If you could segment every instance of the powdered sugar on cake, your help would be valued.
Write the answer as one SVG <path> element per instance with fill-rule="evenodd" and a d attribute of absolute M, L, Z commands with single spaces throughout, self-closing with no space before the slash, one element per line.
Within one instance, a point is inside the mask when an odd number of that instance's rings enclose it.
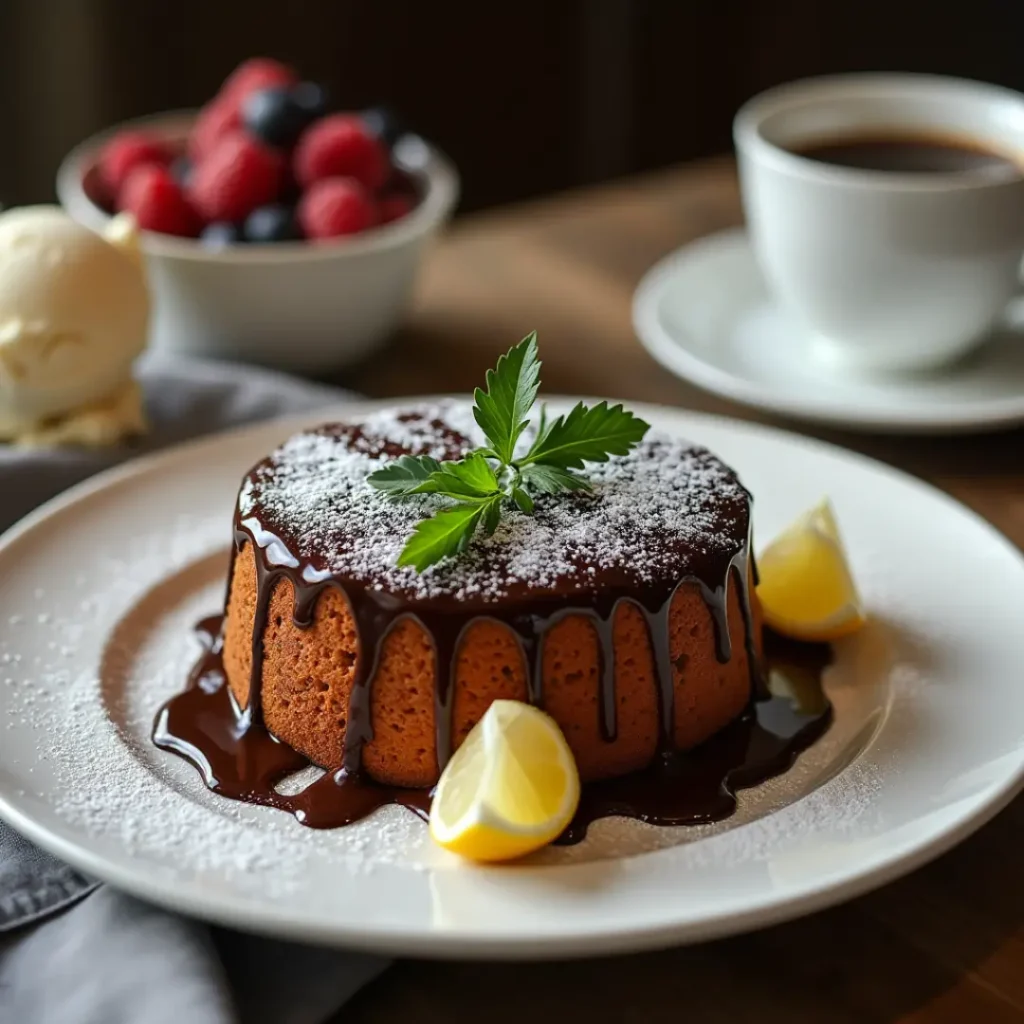
<path fill-rule="evenodd" d="M 281 551 L 267 553 L 280 559 L 297 558 L 309 572 L 368 581 L 375 587 L 426 599 L 441 596 L 501 599 L 511 587 L 589 589 L 598 570 L 640 582 L 685 576 L 703 556 L 734 556 L 746 540 L 750 499 L 732 471 L 707 451 L 652 431 L 630 455 L 586 466 L 593 493 L 539 497 L 533 516 L 508 509 L 492 538 L 479 532 L 465 554 L 432 567 L 422 574 L 395 566 L 405 540 L 418 522 L 446 504 L 433 494 L 395 501 L 368 485 L 367 476 L 401 454 L 428 455 L 438 459 L 458 458 L 483 442 L 467 402 L 376 412 L 355 424 L 332 426 L 294 436 L 251 472 L 239 495 L 239 520 L 282 539 Z"/>

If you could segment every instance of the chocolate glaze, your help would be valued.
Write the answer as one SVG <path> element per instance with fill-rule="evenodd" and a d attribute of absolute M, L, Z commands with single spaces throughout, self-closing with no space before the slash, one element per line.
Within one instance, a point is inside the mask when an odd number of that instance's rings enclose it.
<path fill-rule="evenodd" d="M 400 589 L 374 589 L 370 581 L 339 575 L 258 503 L 234 517 L 235 555 L 249 544 L 255 557 L 257 594 L 252 635 L 252 665 L 246 706 L 239 709 L 224 678 L 220 624 L 211 619 L 200 625 L 207 649 L 191 673 L 189 688 L 162 707 L 154 728 L 154 742 L 194 762 L 210 788 L 234 798 L 287 810 L 311 827 L 331 827 L 352 822 L 385 803 L 400 803 L 423 815 L 429 806 L 428 792 L 380 786 L 362 775 L 362 747 L 372 739 L 372 685 L 386 637 L 401 620 L 412 617 L 431 639 L 435 658 L 435 720 L 438 769 L 443 769 L 452 751 L 452 709 L 459 649 L 466 630 L 476 621 L 489 618 L 510 627 L 521 648 L 531 703 L 543 705 L 543 649 L 546 632 L 568 615 L 585 615 L 595 628 L 601 657 L 599 723 L 605 741 L 617 735 L 613 622 L 618 605 L 629 600 L 642 611 L 649 632 L 658 687 L 661 755 L 647 772 L 586 787 L 577 818 L 565 839 L 579 840 L 592 819 L 618 813 L 665 825 L 714 820 L 733 812 L 736 791 L 786 770 L 796 755 L 827 728 L 830 712 L 826 703 L 813 715 L 799 714 L 788 699 L 768 696 L 757 652 L 749 589 L 752 574 L 749 495 L 743 499 L 725 503 L 720 512 L 723 529 L 737 540 L 732 549 L 694 550 L 667 537 L 658 539 L 678 560 L 679 570 L 663 572 L 661 580 L 639 579 L 625 567 L 589 566 L 587 589 L 580 588 L 578 575 L 558 579 L 545 590 L 514 582 L 500 599 L 444 593 L 432 598 Z M 281 579 L 291 583 L 295 627 L 310 628 L 321 592 L 333 586 L 346 598 L 356 624 L 359 644 L 340 760 L 343 767 L 292 797 L 277 792 L 276 785 L 309 762 L 266 730 L 261 711 L 263 641 L 273 590 Z M 713 620 L 717 659 L 728 662 L 734 649 L 728 621 L 728 588 L 737 586 L 751 681 L 751 705 L 743 716 L 698 751 L 681 754 L 674 749 L 674 678 L 669 631 L 670 608 L 678 587 L 696 582 Z M 369 438 L 356 425 L 322 427 L 350 445 L 376 446 L 376 453 L 396 456 L 408 450 L 396 443 Z M 466 440 L 438 420 L 429 425 L 455 458 L 464 450 Z M 273 466 L 272 457 L 254 468 L 250 479 Z M 569 495 L 559 501 L 589 501 L 588 495 Z M 340 547 L 351 541 L 339 534 L 331 543 Z"/>

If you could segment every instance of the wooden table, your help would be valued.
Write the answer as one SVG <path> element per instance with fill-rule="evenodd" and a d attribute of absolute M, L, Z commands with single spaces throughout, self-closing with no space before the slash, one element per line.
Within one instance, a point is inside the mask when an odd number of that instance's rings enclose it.
<path fill-rule="evenodd" d="M 578 1014 L 589 1021 L 684 1022 L 835 1022 L 894 1021 L 960 1024 L 1024 1020 L 1024 797 L 973 838 L 929 866 L 866 897 L 794 923 L 715 943 L 605 961 L 512 965 L 400 962 L 355 999 L 337 1019 L 346 1024 L 560 1022 Z M 631 293 L 646 268 L 681 243 L 741 221 L 733 164 L 720 160 L 465 219 L 432 254 L 409 325 L 391 349 L 344 379 L 367 394 L 385 396 L 471 389 L 499 353 L 534 327 L 539 331 L 545 391 L 650 401 L 751 419 L 766 418 L 700 392 L 661 369 L 636 342 L 630 319 Z M 813 430 L 816 435 L 861 451 L 932 481 L 978 511 L 1024 547 L 1024 431 L 949 440 L 872 437 Z"/>

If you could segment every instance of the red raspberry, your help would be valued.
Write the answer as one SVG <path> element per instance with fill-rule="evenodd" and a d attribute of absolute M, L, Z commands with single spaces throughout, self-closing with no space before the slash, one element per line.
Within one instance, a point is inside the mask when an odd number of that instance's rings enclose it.
<path fill-rule="evenodd" d="M 194 124 L 188 143 L 189 153 L 194 162 L 199 162 L 211 151 L 224 135 L 241 128 L 241 116 L 237 106 L 227 103 L 220 99 L 216 99 L 201 109 Z"/>
<path fill-rule="evenodd" d="M 377 221 L 381 224 L 391 223 L 405 217 L 414 208 L 415 202 L 410 196 L 402 194 L 395 194 L 379 198 L 377 205 Z"/>
<path fill-rule="evenodd" d="M 357 233 L 373 226 L 376 221 L 374 205 L 371 197 L 358 181 L 352 178 L 338 177 L 325 179 L 315 183 L 304 193 L 297 206 L 297 217 L 306 237 L 312 239 L 324 239 Z"/>
<path fill-rule="evenodd" d="M 153 164 L 165 167 L 173 158 L 173 154 L 169 146 L 145 133 L 138 131 L 126 131 L 117 135 L 104 147 L 99 160 L 99 168 L 102 181 L 110 196 L 116 199 L 132 171 L 143 164 Z"/>
<path fill-rule="evenodd" d="M 189 187 L 190 196 L 197 209 L 209 221 L 241 221 L 256 208 L 276 199 L 282 187 L 285 167 L 280 155 L 242 132 L 233 132 L 222 137 L 194 170 Z"/>
<path fill-rule="evenodd" d="M 200 218 L 186 197 L 181 187 L 166 168 L 151 164 L 136 167 L 124 184 L 121 194 L 121 209 L 133 213 L 139 226 L 146 230 L 187 237 L 196 237 L 201 227 Z"/>
<path fill-rule="evenodd" d="M 381 143 L 369 132 L 361 118 L 353 115 L 338 114 L 323 118 L 309 127 L 300 137 L 295 150 L 293 167 L 296 179 L 304 188 L 324 178 L 343 176 L 355 178 L 367 189 L 376 190 L 386 181 L 390 170 L 389 158 Z"/>
<path fill-rule="evenodd" d="M 242 63 L 230 74 L 221 87 L 217 102 L 224 101 L 237 112 L 248 95 L 257 90 L 273 87 L 290 87 L 299 83 L 299 78 L 293 70 L 280 62 L 270 58 L 250 58 Z"/>

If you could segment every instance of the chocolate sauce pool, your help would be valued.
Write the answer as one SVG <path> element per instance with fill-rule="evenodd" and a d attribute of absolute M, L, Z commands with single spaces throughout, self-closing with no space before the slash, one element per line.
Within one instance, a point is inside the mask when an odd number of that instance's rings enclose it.
<path fill-rule="evenodd" d="M 666 826 L 706 823 L 726 818 L 735 811 L 737 790 L 751 787 L 787 771 L 799 754 L 827 731 L 833 712 L 821 688 L 821 674 L 832 658 L 829 647 L 791 642 L 765 633 L 766 671 L 770 691 L 754 700 L 747 712 L 694 751 L 665 753 L 647 770 L 607 781 L 584 784 L 578 812 L 558 843 L 571 844 L 583 840 L 590 823 L 605 816 L 621 816 Z M 229 798 L 288 811 L 304 824 L 319 829 L 347 825 L 388 804 L 401 804 L 426 820 L 430 809 L 431 791 L 385 786 L 345 769 L 327 774 L 294 796 L 280 793 L 275 788 L 286 778 L 311 764 L 304 756 L 279 741 L 238 707 L 225 679 L 221 655 L 220 616 L 202 621 L 196 629 L 206 649 L 190 673 L 188 687 L 161 707 L 154 729 L 154 743 L 191 761 L 211 790 Z"/>

